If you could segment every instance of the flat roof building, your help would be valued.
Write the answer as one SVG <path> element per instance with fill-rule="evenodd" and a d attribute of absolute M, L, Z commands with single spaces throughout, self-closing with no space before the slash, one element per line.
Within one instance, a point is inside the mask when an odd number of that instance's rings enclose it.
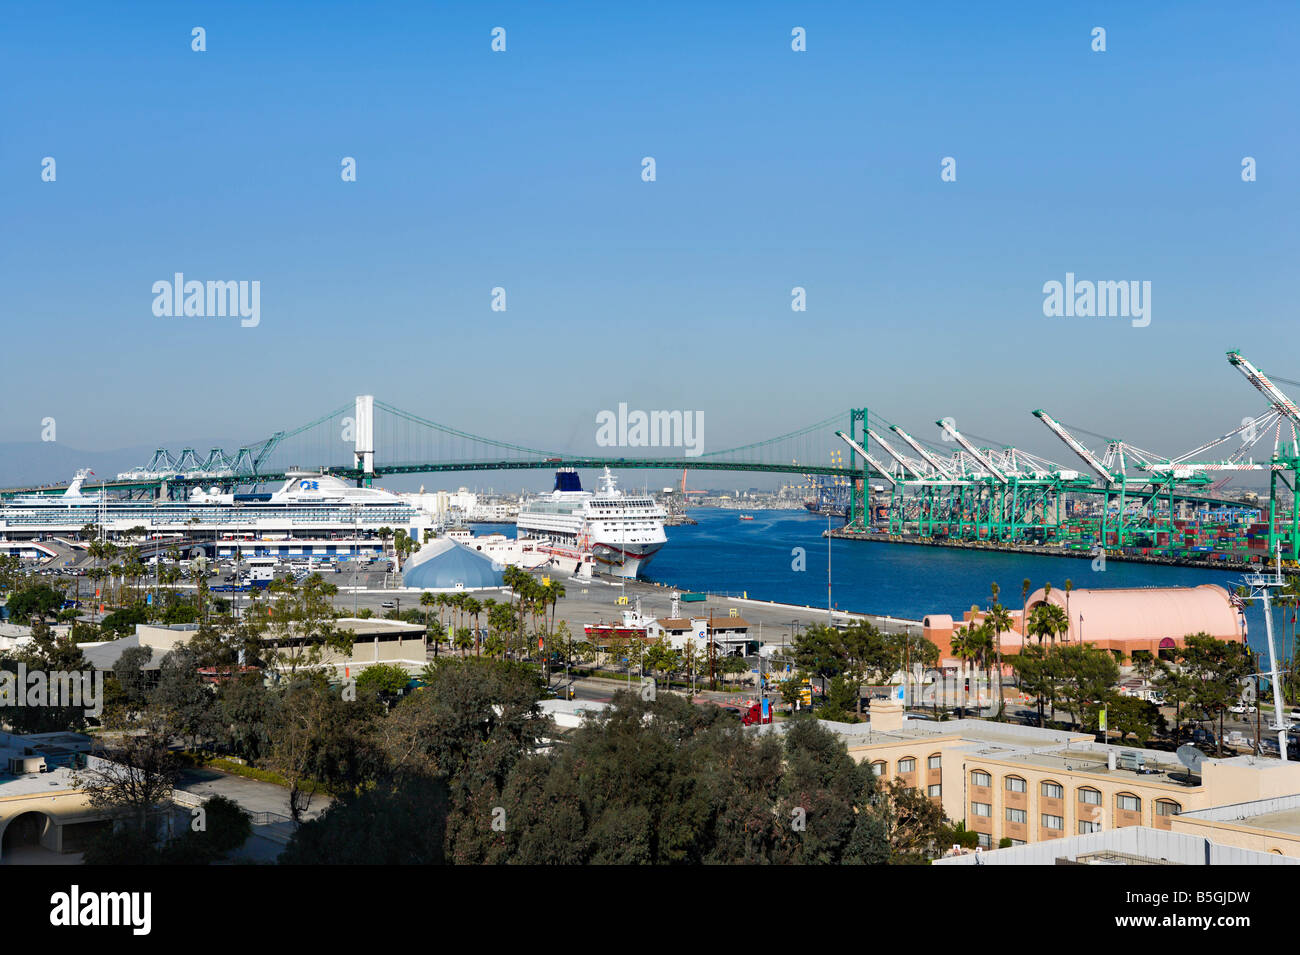
<path fill-rule="evenodd" d="M 427 662 L 427 631 L 425 625 L 379 618 L 340 618 L 334 621 L 336 629 L 352 631 L 353 636 L 352 653 L 344 654 L 328 648 L 322 648 L 318 665 L 333 669 L 342 676 L 354 676 L 368 665 L 379 663 L 396 664 L 411 670 L 423 669 Z M 197 632 L 197 624 L 167 626 L 137 625 L 135 634 L 113 641 L 82 645 L 83 656 L 97 670 L 110 670 L 126 650 L 135 647 L 150 647 L 154 655 L 142 669 L 157 669 L 168 652 L 186 644 Z M 294 637 L 288 642 L 298 647 L 306 643 L 302 637 Z M 274 638 L 268 635 L 266 642 L 274 642 Z"/>
<path fill-rule="evenodd" d="M 0 861 L 49 861 L 49 855 L 79 851 L 86 836 L 108 818 L 104 813 L 91 809 L 85 794 L 74 785 L 74 773 L 91 747 L 90 737 L 70 732 L 39 734 L 24 736 L 0 732 Z"/>
<path fill-rule="evenodd" d="M 1014 846 L 1137 826 L 1170 832 L 1180 815 L 1232 804 L 1275 799 L 1300 792 L 1300 763 L 1244 756 L 1203 760 L 1198 775 L 1191 775 L 1172 753 L 1096 743 L 1093 735 L 974 719 L 935 721 L 907 718 L 897 700 L 872 700 L 868 724 L 825 724 L 844 740 L 851 758 L 869 764 L 878 777 L 900 780 L 938 802 L 949 819 L 963 821 L 987 849 L 1008 838 Z M 1300 800 L 1297 796 L 1295 844 L 1280 840 L 1277 847 L 1300 858 Z"/>

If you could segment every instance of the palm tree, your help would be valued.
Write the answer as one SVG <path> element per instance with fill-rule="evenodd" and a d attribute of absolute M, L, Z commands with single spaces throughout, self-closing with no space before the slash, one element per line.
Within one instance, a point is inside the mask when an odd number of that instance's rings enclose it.
<path fill-rule="evenodd" d="M 953 655 L 959 660 L 961 677 L 963 681 L 968 678 L 967 667 L 974 655 L 976 643 L 973 633 L 974 624 L 972 623 L 957 632 L 956 630 L 950 641 L 950 645 Z"/>
<path fill-rule="evenodd" d="M 1058 605 L 1052 604 L 1047 606 L 1046 614 L 1049 625 L 1053 648 L 1055 648 L 1057 639 L 1068 633 L 1069 620 L 1064 609 Z"/>
<path fill-rule="evenodd" d="M 551 619 L 548 631 L 553 631 L 555 627 L 555 616 L 557 604 L 559 599 L 563 599 L 566 595 L 566 590 L 563 584 L 556 582 L 551 582 L 547 586 L 549 600 L 551 608 Z"/>
<path fill-rule="evenodd" d="M 1069 610 L 1069 604 L 1070 594 L 1073 588 L 1073 584 L 1071 579 L 1066 579 L 1064 587 L 1066 598 L 1066 609 L 1065 607 L 1067 625 L 1065 633 L 1065 639 L 1069 641 L 1069 625 L 1070 621 Z"/>
<path fill-rule="evenodd" d="M 1002 677 L 1003 673 L 1003 663 L 1001 643 L 1001 633 L 1012 630 L 1013 620 L 1006 608 L 995 602 L 986 618 L 986 622 L 992 633 L 994 641 L 994 653 L 996 661 L 998 678 L 997 682 L 998 718 L 1003 715 L 1005 703 L 1003 693 Z"/>
<path fill-rule="evenodd" d="M 482 604 L 475 598 L 471 596 L 465 595 L 464 604 L 465 615 L 473 619 L 473 630 L 476 648 L 476 656 L 480 655 L 481 645 L 481 637 L 478 625 L 478 618 L 482 608 Z"/>
<path fill-rule="evenodd" d="M 431 609 L 436 606 L 436 596 L 430 591 L 426 590 L 421 593 L 419 604 L 424 608 L 424 614 L 427 634 L 430 624 L 429 616 Z M 434 640 L 435 655 L 437 655 L 437 639 Z"/>
<path fill-rule="evenodd" d="M 495 638 L 502 643 L 503 649 L 508 652 L 509 646 L 509 637 L 515 618 L 513 610 L 508 604 L 498 603 L 494 601 L 487 601 L 492 605 L 488 608 L 488 624 Z"/>
<path fill-rule="evenodd" d="M 438 612 L 439 623 L 445 630 L 446 624 L 443 619 L 443 613 L 450 605 L 450 597 L 446 592 L 441 592 L 436 595 L 435 599 Z"/>
<path fill-rule="evenodd" d="M 1032 581 L 1028 578 L 1024 578 L 1022 584 L 1022 609 L 1021 626 L 1022 646 L 1029 634 L 1027 626 L 1028 622 L 1027 607 L 1027 598 L 1032 589 Z"/>
<path fill-rule="evenodd" d="M 992 633 L 992 629 L 986 620 L 979 625 L 973 628 L 970 632 L 967 639 L 969 652 L 977 672 L 984 672 L 986 685 L 991 683 L 991 671 L 993 656 L 994 639 Z M 978 707 L 979 695 L 978 691 L 976 697 Z"/>

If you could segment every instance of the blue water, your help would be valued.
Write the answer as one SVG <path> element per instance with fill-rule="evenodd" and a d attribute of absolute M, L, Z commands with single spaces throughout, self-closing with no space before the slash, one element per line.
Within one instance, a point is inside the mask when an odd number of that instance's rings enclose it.
<path fill-rule="evenodd" d="M 832 603 L 839 610 L 886 615 L 917 620 L 930 613 L 946 613 L 958 618 L 975 603 L 986 608 L 992 601 L 990 584 L 996 581 L 1001 588 L 999 600 L 1013 610 L 1022 606 L 1022 581 L 1028 577 L 1034 591 L 1048 582 L 1060 589 L 1069 578 L 1077 589 L 1219 584 L 1233 590 L 1242 580 L 1239 572 L 1108 561 L 1103 572 L 1092 571 L 1092 558 L 1069 558 L 909 545 L 831 540 Z M 699 524 L 666 528 L 669 541 L 650 563 L 646 578 L 687 590 L 723 593 L 824 608 L 827 602 L 827 520 L 803 511 L 752 511 L 753 521 L 739 521 L 739 511 L 694 508 L 689 514 Z M 1263 609 L 1257 605 L 1246 610 L 1250 642 L 1257 650 L 1264 650 Z M 514 527 L 478 526 L 475 533 L 514 533 Z M 803 570 L 797 570 L 797 548 L 804 548 Z M 1280 640 L 1281 612 L 1274 617 Z"/>

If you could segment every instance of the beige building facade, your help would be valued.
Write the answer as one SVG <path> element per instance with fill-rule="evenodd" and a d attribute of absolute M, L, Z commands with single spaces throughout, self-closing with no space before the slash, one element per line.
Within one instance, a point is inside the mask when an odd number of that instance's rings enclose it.
<path fill-rule="evenodd" d="M 869 728 L 836 725 L 855 761 L 868 763 L 879 778 L 898 779 L 940 803 L 946 816 L 978 834 L 981 846 L 996 847 L 1005 838 L 1015 846 L 1140 825 L 1162 831 L 1215 826 L 1229 833 L 1232 822 L 1180 816 L 1216 807 L 1284 797 L 1300 792 L 1300 764 L 1246 756 L 1203 760 L 1199 775 L 1191 775 L 1172 753 L 1097 744 L 1091 735 L 977 720 L 929 721 L 904 719 L 901 705 L 894 701 L 873 701 Z M 1294 811 L 1294 834 L 1284 830 L 1275 841 L 1283 853 L 1300 852 L 1300 799 Z M 1269 852 L 1253 838 L 1224 843 Z"/>

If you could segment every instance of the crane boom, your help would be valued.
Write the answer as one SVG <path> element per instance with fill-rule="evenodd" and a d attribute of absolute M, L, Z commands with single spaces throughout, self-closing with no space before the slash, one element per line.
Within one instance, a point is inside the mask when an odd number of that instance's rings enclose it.
<path fill-rule="evenodd" d="M 868 427 L 867 434 L 870 439 L 874 441 L 902 467 L 905 471 L 910 472 L 918 478 L 926 477 L 916 469 L 915 465 L 913 465 L 873 430 Z"/>
<path fill-rule="evenodd" d="M 951 477 L 952 475 L 948 468 L 917 442 L 912 436 L 896 425 L 891 425 L 889 429 L 897 434 L 928 464 L 933 468 L 938 476 L 945 477 Z"/>
<path fill-rule="evenodd" d="M 1170 464 L 1178 464 L 1218 445 L 1240 433 L 1253 429 L 1264 431 L 1272 422 L 1272 410 L 1257 418 L 1248 419 L 1237 428 L 1216 439 L 1190 451 L 1172 460 Z M 1261 422 L 1268 419 L 1268 424 L 1261 426 Z"/>
<path fill-rule="evenodd" d="M 1006 476 L 991 460 L 972 444 L 954 427 L 945 421 L 941 420 L 935 423 L 950 435 L 979 463 L 981 467 L 994 477 L 1000 483 L 1005 484 L 1009 481 Z"/>
<path fill-rule="evenodd" d="M 858 454 L 887 480 L 893 487 L 897 487 L 897 482 L 884 465 L 872 456 L 857 442 L 842 431 L 835 431 L 836 435 L 848 444 L 852 450 Z"/>
<path fill-rule="evenodd" d="M 1115 479 L 1096 458 L 1089 449 L 1076 439 L 1057 421 L 1044 410 L 1039 409 L 1032 412 L 1037 417 L 1104 481 L 1109 487 L 1115 483 Z"/>
<path fill-rule="evenodd" d="M 1263 373 L 1237 351 L 1233 350 L 1227 353 L 1228 361 L 1240 370 L 1250 383 L 1266 397 L 1280 413 L 1286 416 L 1294 423 L 1300 424 L 1300 409 Z"/>

